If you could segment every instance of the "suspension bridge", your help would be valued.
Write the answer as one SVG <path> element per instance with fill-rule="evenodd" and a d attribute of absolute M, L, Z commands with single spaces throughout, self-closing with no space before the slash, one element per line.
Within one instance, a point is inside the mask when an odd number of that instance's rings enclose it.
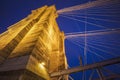
<path fill-rule="evenodd" d="M 70 68 L 70 69 L 57 72 L 51 73 L 51 77 L 70 74 L 73 73 L 77 72 L 81 72 L 82 74 L 82 76 L 80 80 L 109 80 L 120 79 L 120 74 L 119 72 L 120 64 L 119 66 L 120 60 L 120 55 L 119 51 L 120 45 L 119 41 L 120 41 L 120 18 L 120 4 L 119 0 L 96 0 L 98 1 L 94 1 L 83 4 L 70 7 L 62 9 L 57 11 L 59 15 L 59 17 L 61 17 L 65 19 L 71 20 L 73 21 L 81 24 L 85 26 L 80 26 L 82 30 L 81 32 L 77 32 L 65 33 L 65 39 L 71 43 L 79 47 L 81 52 L 80 52 L 79 56 L 83 57 L 79 59 L 80 61 L 80 66 L 78 67 Z M 117 69 L 119 71 L 113 71 L 115 70 L 110 69 L 109 65 Z M 88 72 L 87 70 L 91 70 L 91 72 L 89 75 L 89 77 L 86 77 L 86 76 Z M 98 78 L 93 78 L 95 74 L 95 70 L 98 75 Z M 89 59 L 91 55 L 91 57 L 92 62 L 90 63 Z M 71 77 L 69 78 L 72 80 L 73 80 Z M 97 59 L 95 58 L 96 56 L 97 58 Z M 75 27 L 74 24 L 73 26 Z M 75 55 L 74 53 L 73 55 Z"/>
<path fill-rule="evenodd" d="M 8 30 L 1 34 L 0 37 L 0 79 L 5 80 L 15 80 L 18 78 L 21 80 L 29 79 L 34 80 L 67 80 L 69 77 L 69 80 L 120 80 L 120 0 L 93 0 L 86 3 L 78 5 L 67 7 L 61 9 L 56 11 L 55 6 L 45 6 L 32 11 L 30 15 L 13 25 L 8 28 Z M 66 28 L 68 31 L 62 29 L 65 33 L 61 32 L 58 27 L 58 25 Z M 65 40 L 65 46 L 66 51 L 64 51 L 64 38 Z M 58 22 L 56 22 L 56 18 L 58 15 Z M 68 65 L 66 59 L 67 55 Z M 64 23 L 68 23 L 65 26 Z M 75 75 L 77 74 L 77 79 Z"/>

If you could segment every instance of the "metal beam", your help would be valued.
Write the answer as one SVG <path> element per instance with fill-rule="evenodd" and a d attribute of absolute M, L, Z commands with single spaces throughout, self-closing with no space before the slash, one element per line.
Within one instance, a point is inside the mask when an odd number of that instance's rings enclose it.
<path fill-rule="evenodd" d="M 114 64 L 120 63 L 120 57 L 116 57 L 118 58 L 115 58 L 107 60 L 100 62 L 98 62 L 96 63 L 83 66 L 76 67 L 64 70 L 56 72 L 51 73 L 50 76 L 53 77 L 64 75 L 73 73 L 82 71 L 86 70 L 93 69 L 100 67 L 106 66 Z"/>
<path fill-rule="evenodd" d="M 87 3 L 74 6 L 61 9 L 56 12 L 59 14 L 69 12 L 79 10 L 84 10 L 88 8 L 99 6 L 103 6 L 107 4 L 116 3 L 120 2 L 118 1 L 120 0 L 98 0 L 90 2 Z"/>
<path fill-rule="evenodd" d="M 100 80 L 105 80 L 102 72 L 100 69 L 101 68 L 98 68 L 96 69 L 100 78 Z"/>
<path fill-rule="evenodd" d="M 80 57 L 79 55 L 80 66 L 83 66 L 82 59 L 81 55 Z"/>
<path fill-rule="evenodd" d="M 116 29 L 114 29 L 108 30 L 110 29 L 106 30 L 99 30 L 91 31 L 87 31 L 86 36 L 93 36 L 100 35 L 111 34 L 115 33 L 120 34 L 120 28 Z M 66 33 L 65 37 L 67 40 L 67 38 L 80 37 L 84 37 L 85 35 L 85 33 Z"/>

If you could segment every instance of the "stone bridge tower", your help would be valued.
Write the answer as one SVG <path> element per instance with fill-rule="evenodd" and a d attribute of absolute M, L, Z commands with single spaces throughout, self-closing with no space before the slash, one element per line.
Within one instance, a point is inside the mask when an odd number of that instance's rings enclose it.
<path fill-rule="evenodd" d="M 56 71 L 59 71 L 67 68 L 67 63 L 65 54 L 64 49 L 64 33 L 59 30 L 56 20 L 57 15 L 58 16 L 56 12 L 55 6 L 49 6 L 51 7 L 45 6 L 44 7 L 34 10 L 33 10 L 31 14 L 25 18 L 13 25 L 9 27 L 8 26 L 8 30 L 1 34 L 0 37 L 0 80 L 57 80 L 58 78 L 59 77 L 54 78 L 50 78 L 49 73 Z M 67 76 L 65 76 L 65 80 L 67 80 Z"/>

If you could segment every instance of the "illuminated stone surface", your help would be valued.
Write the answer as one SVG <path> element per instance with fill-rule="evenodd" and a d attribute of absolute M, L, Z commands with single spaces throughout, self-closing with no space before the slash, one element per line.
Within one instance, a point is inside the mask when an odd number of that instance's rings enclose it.
<path fill-rule="evenodd" d="M 59 78 L 51 78 L 49 77 L 49 73 L 56 71 L 57 71 L 68 68 L 67 67 L 66 56 L 65 57 L 64 46 L 64 33 L 59 30 L 56 20 L 56 18 L 58 15 L 56 14 L 56 10 L 54 6 L 49 6 L 51 7 L 44 6 L 44 7 L 34 10 L 33 10 L 31 14 L 22 20 L 15 24 L 9 27 L 8 30 L 0 35 L 0 80 L 56 80 Z M 66 80 L 67 80 L 67 76 L 65 76 Z"/>

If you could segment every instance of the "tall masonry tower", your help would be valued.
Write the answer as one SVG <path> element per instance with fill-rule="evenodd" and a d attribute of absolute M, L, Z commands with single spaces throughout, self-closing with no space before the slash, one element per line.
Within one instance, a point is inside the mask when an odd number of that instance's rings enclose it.
<path fill-rule="evenodd" d="M 59 30 L 56 20 L 57 15 L 58 16 L 56 12 L 55 6 L 49 6 L 51 7 L 45 6 L 44 7 L 34 10 L 33 10 L 31 14 L 25 18 L 13 25 L 9 27 L 8 26 L 8 30 L 1 34 L 0 37 L 0 80 L 58 80 L 58 77 L 51 78 L 49 75 L 51 73 L 55 71 L 59 71 L 67 68 L 67 63 L 65 54 L 64 49 L 64 33 Z M 67 76 L 64 76 L 64 80 L 67 80 Z"/>

